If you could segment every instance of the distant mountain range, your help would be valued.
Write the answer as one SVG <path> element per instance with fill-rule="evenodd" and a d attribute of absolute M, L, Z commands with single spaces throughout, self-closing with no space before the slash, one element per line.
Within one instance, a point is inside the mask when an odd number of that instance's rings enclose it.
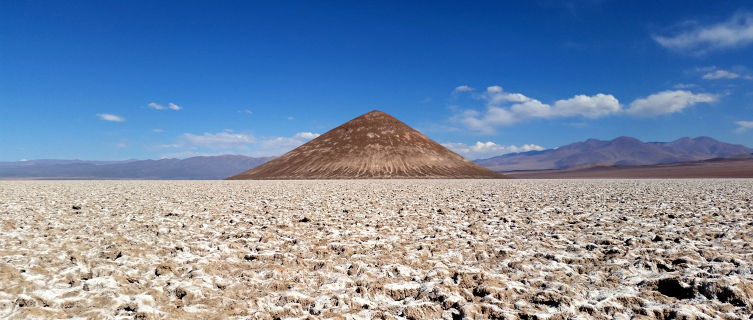
<path fill-rule="evenodd" d="M 704 178 L 753 178 L 753 155 L 744 155 L 727 157 L 695 161 L 666 163 L 647 165 L 623 165 L 595 164 L 559 170 L 533 170 L 509 172 L 505 174 L 518 179 L 669 179 Z"/>
<path fill-rule="evenodd" d="M 477 164 L 498 172 L 509 172 L 513 171 L 566 169 L 597 164 L 597 166 L 612 165 L 630 166 L 695 161 L 717 158 L 745 159 L 751 157 L 752 149 L 742 145 L 734 145 L 718 141 L 708 137 L 682 138 L 672 142 L 645 142 L 629 137 L 620 137 L 610 141 L 591 139 L 584 142 L 578 142 L 554 149 L 507 154 L 487 159 L 474 160 Z M 256 158 L 237 155 L 222 155 L 182 159 L 140 160 L 130 159 L 119 161 L 56 160 L 51 159 L 10 162 L 0 162 L 0 179 L 143 179 L 166 180 L 216 180 L 223 179 L 236 175 L 269 161 L 275 157 L 262 157 Z"/>
<path fill-rule="evenodd" d="M 474 162 L 495 171 L 504 172 L 527 170 L 565 169 L 598 163 L 603 164 L 628 165 L 644 165 L 703 160 L 715 158 L 723 158 L 753 153 L 753 149 L 744 146 L 725 143 L 708 137 L 688 138 L 682 138 L 672 142 L 643 142 L 637 139 L 623 136 L 610 141 L 603 141 L 595 139 L 574 143 L 554 149 L 507 154 L 487 159 L 479 159 Z"/>
<path fill-rule="evenodd" d="M 37 160 L 28 160 L 9 162 L 4 162 L 0 161 L 0 168 L 7 167 L 17 168 L 20 167 L 47 166 L 57 165 L 78 164 L 106 165 L 107 164 L 118 164 L 139 161 L 135 159 L 130 159 L 114 161 L 92 161 L 76 159 L 74 160 L 41 159 Z"/>
<path fill-rule="evenodd" d="M 275 157 L 262 157 L 256 158 L 237 155 L 221 155 L 223 156 L 194 157 L 181 160 L 177 159 L 145 160 L 102 161 L 64 160 L 34 160 L 14 162 L 0 162 L 0 179 L 143 179 L 166 180 L 219 180 L 240 173 L 270 160 Z"/>

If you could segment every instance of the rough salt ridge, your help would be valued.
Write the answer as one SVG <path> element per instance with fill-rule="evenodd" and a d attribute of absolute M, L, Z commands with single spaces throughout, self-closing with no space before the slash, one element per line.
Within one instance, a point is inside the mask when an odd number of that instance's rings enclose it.
<path fill-rule="evenodd" d="M 0 182 L 0 319 L 87 317 L 103 319 L 144 318 L 203 318 L 267 319 L 288 318 L 408 319 L 749 319 L 753 311 L 753 180 L 620 180 L 584 181 L 438 180 L 434 181 L 384 180 L 376 181 L 230 181 L 180 182 L 124 181 L 33 182 Z"/>

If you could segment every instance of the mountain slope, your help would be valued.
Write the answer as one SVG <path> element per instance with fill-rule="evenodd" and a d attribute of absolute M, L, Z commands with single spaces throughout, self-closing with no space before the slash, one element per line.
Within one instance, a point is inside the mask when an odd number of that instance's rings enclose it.
<path fill-rule="evenodd" d="M 505 176 L 482 167 L 440 145 L 402 122 L 383 112 L 375 110 L 347 122 L 295 149 L 273 160 L 248 171 L 229 178 L 233 180 L 250 179 L 389 179 L 442 178 L 506 178 Z"/>
<path fill-rule="evenodd" d="M 730 144 L 721 142 L 709 137 L 704 137 L 692 138 L 684 137 L 672 142 L 668 142 L 664 143 L 660 142 L 654 142 L 650 143 L 658 146 L 666 150 L 680 150 L 693 155 L 718 157 L 722 158 L 738 154 L 750 154 L 753 150 L 753 149 L 740 145 Z"/>
<path fill-rule="evenodd" d="M 500 172 L 524 170 L 564 169 L 598 163 L 624 165 L 647 165 L 652 164 L 702 160 L 720 157 L 725 157 L 737 154 L 752 153 L 753 149 L 740 145 L 734 145 L 718 141 L 708 137 L 690 138 L 682 138 L 672 142 L 659 142 L 645 143 L 637 139 L 629 137 L 620 137 L 610 141 L 603 141 L 595 139 L 590 139 L 584 142 L 578 142 L 555 149 L 542 151 L 534 154 L 528 153 L 509 154 L 487 159 L 476 160 L 475 162 L 490 169 Z"/>

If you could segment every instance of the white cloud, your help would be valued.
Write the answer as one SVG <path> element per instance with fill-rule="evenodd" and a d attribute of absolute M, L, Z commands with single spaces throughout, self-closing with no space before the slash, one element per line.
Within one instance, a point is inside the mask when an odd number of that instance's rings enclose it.
<path fill-rule="evenodd" d="M 188 146 L 195 147 L 206 147 L 212 149 L 223 149 L 227 148 L 246 149 L 248 144 L 254 143 L 258 140 L 252 136 L 244 134 L 235 134 L 224 132 L 214 134 L 210 133 L 204 133 L 204 135 L 195 135 L 188 133 L 182 134 L 181 139 L 185 141 Z"/>
<path fill-rule="evenodd" d="M 454 89 L 454 92 L 467 92 L 475 90 L 475 89 L 465 85 L 461 85 L 463 86 L 459 86 Z"/>
<path fill-rule="evenodd" d="M 299 146 L 304 143 L 300 139 L 285 137 L 277 137 L 261 141 L 259 144 L 262 149 L 285 149 L 289 151 Z"/>
<path fill-rule="evenodd" d="M 320 135 L 318 133 L 304 132 L 300 132 L 292 137 L 274 137 L 263 139 L 258 139 L 252 135 L 248 134 L 235 133 L 231 130 L 227 130 L 217 133 L 205 133 L 202 135 L 197 135 L 186 133 L 179 136 L 177 143 L 159 145 L 158 147 L 166 149 L 176 149 L 176 152 L 161 155 L 164 157 L 184 157 L 200 155 L 209 155 L 206 151 L 210 149 L 221 154 L 235 153 L 239 153 L 251 156 L 275 156 L 280 155 L 293 149 Z"/>
<path fill-rule="evenodd" d="M 97 114 L 97 116 L 101 119 L 106 121 L 121 122 L 125 121 L 126 120 L 122 117 L 110 114 Z"/>
<path fill-rule="evenodd" d="M 132 144 L 132 142 L 128 139 L 122 139 L 114 146 L 117 148 L 127 148 L 131 146 Z"/>
<path fill-rule="evenodd" d="M 653 39 L 659 43 L 663 47 L 673 50 L 703 54 L 710 51 L 728 49 L 744 46 L 753 43 L 753 14 L 749 13 L 736 13 L 729 20 L 715 25 L 698 27 L 684 31 L 672 37 L 667 37 L 654 35 Z"/>
<path fill-rule="evenodd" d="M 620 112 L 623 111 L 618 100 L 612 95 L 598 94 L 591 97 L 584 95 L 577 95 L 573 98 L 566 100 L 560 100 L 555 103 L 553 109 L 554 114 L 558 116 L 567 117 L 580 115 L 592 119 L 601 117 Z"/>
<path fill-rule="evenodd" d="M 267 155 L 281 155 L 305 143 L 310 140 L 320 136 L 318 133 L 304 132 L 300 132 L 293 137 L 278 137 L 264 140 L 259 143 L 259 151 L 256 152 Z"/>
<path fill-rule="evenodd" d="M 295 135 L 294 138 L 300 139 L 309 140 L 316 138 L 320 136 L 321 135 L 317 133 L 305 132 L 300 132 Z"/>
<path fill-rule="evenodd" d="M 238 111 L 240 112 L 248 114 L 252 114 L 252 111 L 248 110 L 244 110 L 242 111 Z"/>
<path fill-rule="evenodd" d="M 694 84 L 686 84 L 680 83 L 675 85 L 672 87 L 676 89 L 680 89 L 693 88 L 698 86 Z"/>
<path fill-rule="evenodd" d="M 699 67 L 695 68 L 695 72 L 702 73 L 710 72 L 715 70 L 718 68 L 715 66 L 710 66 L 708 67 Z"/>
<path fill-rule="evenodd" d="M 718 79 L 726 78 L 727 79 L 733 79 L 741 77 L 738 73 L 731 72 L 724 70 L 717 70 L 714 72 L 710 72 L 704 75 L 702 78 L 707 80 Z"/>
<path fill-rule="evenodd" d="M 294 117 L 290 116 L 286 118 L 289 120 L 294 120 Z"/>
<path fill-rule="evenodd" d="M 577 95 L 570 99 L 556 101 L 552 106 L 519 93 L 513 93 L 505 92 L 500 86 L 491 86 L 483 93 L 476 96 L 476 98 L 486 100 L 488 110 L 481 116 L 477 111 L 469 110 L 454 118 L 469 129 L 489 134 L 493 133 L 495 127 L 509 125 L 533 118 L 548 118 L 581 116 L 593 119 L 621 112 L 622 108 L 618 100 L 613 95 L 598 94 L 593 96 Z M 509 108 L 502 108 L 502 104 L 513 103 Z"/>
<path fill-rule="evenodd" d="M 173 144 L 160 144 L 156 146 L 159 148 L 183 148 L 187 146 L 183 143 L 175 143 Z"/>
<path fill-rule="evenodd" d="M 688 106 L 691 106 L 697 103 L 709 103 L 717 101 L 717 96 L 709 94 L 694 94 L 689 91 L 680 90 L 672 91 L 666 91 L 650 95 L 646 98 L 638 99 L 630 104 L 630 108 L 625 111 L 631 114 L 641 116 L 653 116 L 672 113 L 681 111 Z"/>
<path fill-rule="evenodd" d="M 169 103 L 167 107 L 153 102 L 148 104 L 149 107 L 158 110 L 162 110 L 169 109 L 176 110 L 180 110 L 183 108 L 179 106 L 178 106 L 173 103 Z"/>
<path fill-rule="evenodd" d="M 509 153 L 524 152 L 536 150 L 544 150 L 543 147 L 533 144 L 527 144 L 520 147 L 512 145 L 508 146 L 500 145 L 490 141 L 485 143 L 479 141 L 474 145 L 467 145 L 463 143 L 452 143 L 454 142 L 443 143 L 442 145 L 453 151 L 470 159 L 477 159 L 488 158 Z"/>
<path fill-rule="evenodd" d="M 487 101 L 488 104 L 493 105 L 498 105 L 505 102 L 526 102 L 533 101 L 535 100 L 519 93 L 512 93 L 504 92 L 503 88 L 499 86 L 489 86 L 483 94 L 479 95 L 480 98 Z"/>
<path fill-rule="evenodd" d="M 157 133 L 161 133 L 165 131 L 161 129 L 153 129 L 152 131 Z"/>
<path fill-rule="evenodd" d="M 753 129 L 753 121 L 737 121 L 734 123 L 738 125 L 738 127 L 736 130 L 737 133 L 743 133 L 749 130 Z"/>

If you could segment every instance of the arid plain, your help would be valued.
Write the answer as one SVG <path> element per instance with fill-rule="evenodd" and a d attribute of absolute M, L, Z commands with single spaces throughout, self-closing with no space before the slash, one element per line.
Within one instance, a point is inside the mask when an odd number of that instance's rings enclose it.
<path fill-rule="evenodd" d="M 413 319 L 751 319 L 753 301 L 753 180 L 733 179 L 707 180 L 361 180 L 339 181 L 0 181 L 0 318 L 98 318 L 269 319 L 288 318 Z"/>

